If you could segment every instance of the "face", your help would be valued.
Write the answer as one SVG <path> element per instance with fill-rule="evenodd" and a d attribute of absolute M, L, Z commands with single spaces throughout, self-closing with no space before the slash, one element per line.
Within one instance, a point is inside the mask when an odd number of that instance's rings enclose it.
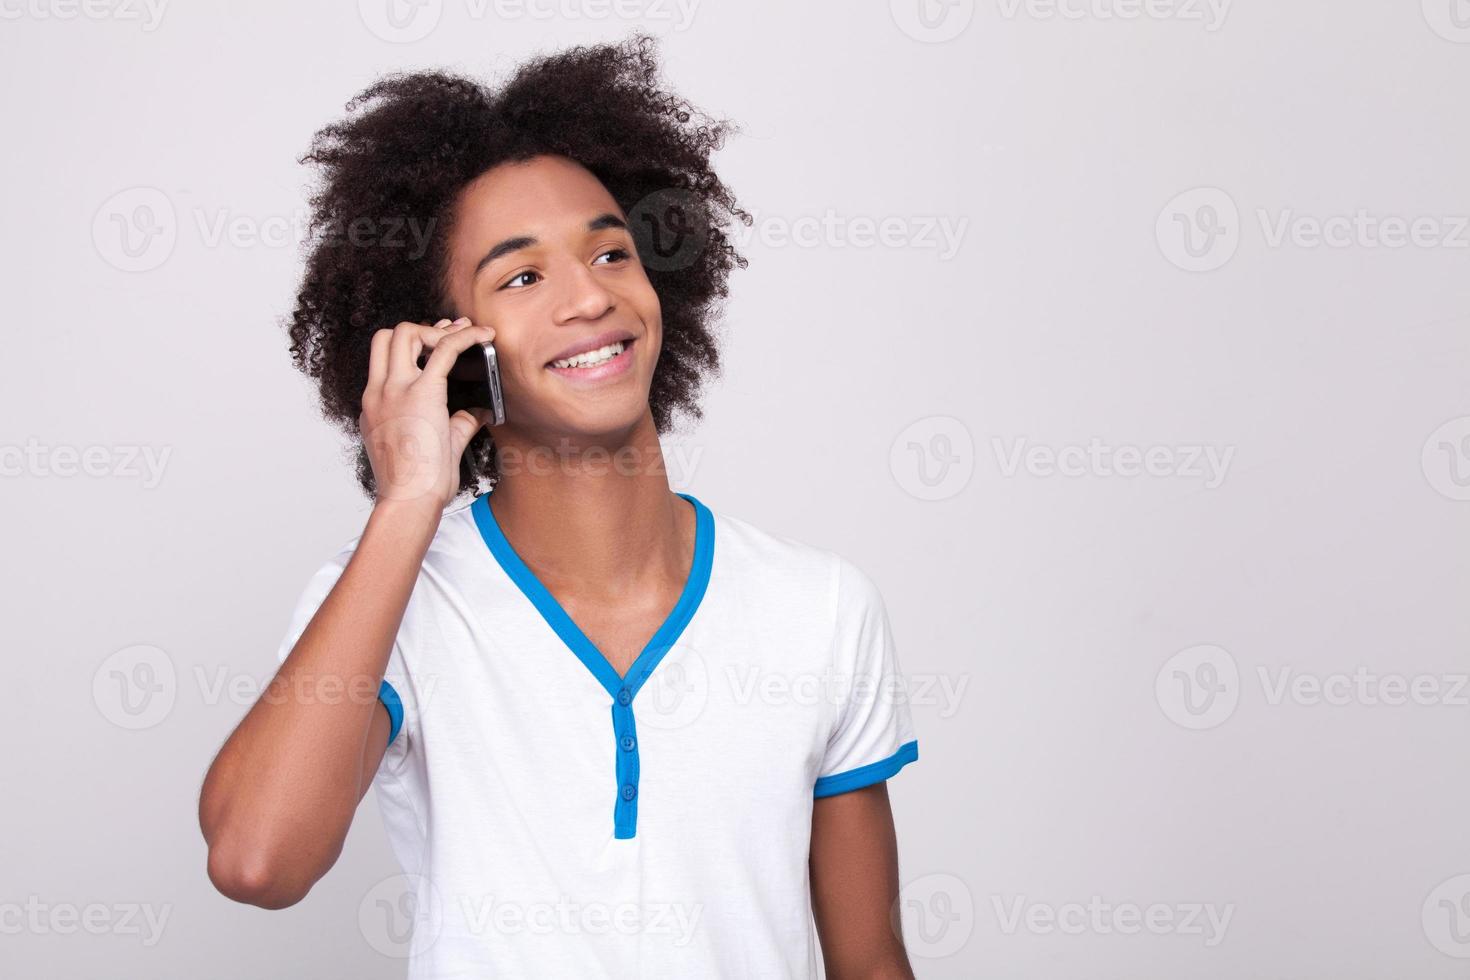
<path fill-rule="evenodd" d="M 598 178 L 567 157 L 539 156 L 525 162 L 502 164 L 484 173 L 461 191 L 449 247 L 449 297 L 457 313 L 494 329 L 509 428 L 526 435 L 605 436 L 628 431 L 651 415 L 647 400 L 663 334 L 659 301 L 638 257 L 624 214 Z"/>

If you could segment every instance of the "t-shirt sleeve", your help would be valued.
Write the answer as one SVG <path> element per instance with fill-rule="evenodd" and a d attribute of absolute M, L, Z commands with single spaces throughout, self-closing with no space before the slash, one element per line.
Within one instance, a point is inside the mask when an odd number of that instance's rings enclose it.
<path fill-rule="evenodd" d="M 417 713 L 400 631 L 393 645 L 384 677 L 378 686 L 377 699 L 387 711 L 391 722 L 388 748 L 383 760 L 389 768 L 396 768 L 411 741 L 416 741 Z M 278 663 L 283 663 L 344 571 L 359 539 L 355 539 L 312 575 L 297 599 L 286 633 L 277 652 Z"/>
<path fill-rule="evenodd" d="M 886 607 L 873 581 L 857 566 L 838 555 L 836 574 L 836 607 L 833 641 L 833 671 L 842 684 L 837 714 L 813 791 L 816 797 L 836 795 L 888 779 L 918 757 L 918 746 Z"/>

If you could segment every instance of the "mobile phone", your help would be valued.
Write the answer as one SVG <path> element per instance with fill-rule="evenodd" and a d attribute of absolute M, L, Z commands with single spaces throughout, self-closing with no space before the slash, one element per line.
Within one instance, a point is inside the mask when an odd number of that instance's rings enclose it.
<path fill-rule="evenodd" d="M 492 342 L 472 344 L 457 357 L 448 374 L 451 407 L 455 410 L 461 407 L 489 408 L 493 414 L 492 425 L 504 424 L 505 418 L 501 382 L 496 352 Z M 421 354 L 419 365 L 422 369 L 431 351 L 426 350 Z"/>

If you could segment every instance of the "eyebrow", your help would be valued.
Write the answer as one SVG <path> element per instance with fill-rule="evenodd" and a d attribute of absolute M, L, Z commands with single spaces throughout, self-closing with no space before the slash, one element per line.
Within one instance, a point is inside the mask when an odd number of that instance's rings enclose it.
<path fill-rule="evenodd" d="M 504 240 L 492 247 L 478 263 L 472 275 L 472 280 L 488 265 L 503 256 L 512 252 L 533 246 L 540 242 L 537 238 L 530 236 L 518 236 Z M 597 216 L 587 223 L 587 231 L 593 232 L 609 228 L 627 229 L 626 223 L 615 214 L 608 212 Z"/>

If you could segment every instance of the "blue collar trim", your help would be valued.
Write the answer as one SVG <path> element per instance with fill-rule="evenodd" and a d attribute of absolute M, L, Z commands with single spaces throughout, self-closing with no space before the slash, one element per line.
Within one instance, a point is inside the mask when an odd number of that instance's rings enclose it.
<path fill-rule="evenodd" d="M 712 514 L 701 501 L 688 493 L 677 493 L 694 507 L 696 514 L 695 548 L 691 569 L 677 603 L 631 666 L 625 678 L 619 676 L 607 659 L 586 636 L 513 549 L 498 524 L 490 507 L 488 493 L 475 498 L 472 513 L 482 537 L 498 563 L 568 647 L 616 701 L 624 688 L 630 701 L 679 638 L 697 610 L 706 592 L 711 573 L 714 545 L 714 526 Z"/>

